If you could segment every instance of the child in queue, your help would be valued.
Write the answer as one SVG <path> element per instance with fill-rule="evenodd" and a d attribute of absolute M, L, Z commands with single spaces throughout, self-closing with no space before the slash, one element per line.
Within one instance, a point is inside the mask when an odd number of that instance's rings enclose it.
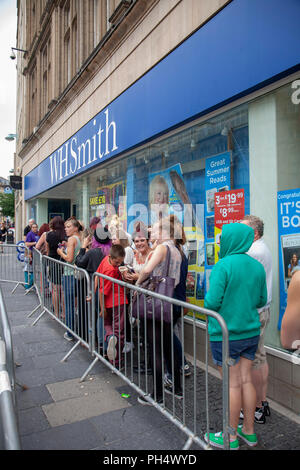
<path fill-rule="evenodd" d="M 121 364 L 119 351 L 122 351 L 124 344 L 124 321 L 125 317 L 127 300 L 125 290 L 123 287 L 106 279 L 97 277 L 95 281 L 95 290 L 99 288 L 100 310 L 100 317 L 104 317 L 105 341 L 107 344 L 107 354 L 108 358 L 117 368 L 121 368 Z M 97 272 L 117 280 L 123 280 L 119 268 L 124 261 L 125 255 L 125 249 L 120 245 L 112 245 L 109 255 L 104 258 L 98 267 Z"/>

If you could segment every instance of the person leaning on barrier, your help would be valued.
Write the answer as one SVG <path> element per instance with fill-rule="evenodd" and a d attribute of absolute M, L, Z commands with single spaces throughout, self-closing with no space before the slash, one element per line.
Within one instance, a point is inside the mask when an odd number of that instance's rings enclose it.
<path fill-rule="evenodd" d="M 65 231 L 68 238 L 66 248 L 58 248 L 57 253 L 62 259 L 64 261 L 69 264 L 74 264 L 77 255 L 81 247 L 80 238 L 80 233 L 83 229 L 83 228 L 79 221 L 74 217 L 70 217 L 65 223 Z M 74 331 L 75 325 L 75 284 L 74 271 L 71 267 L 65 266 L 62 278 L 62 284 L 64 293 L 65 315 L 66 324 L 71 331 Z M 64 338 L 68 341 L 72 341 L 74 338 L 72 334 L 68 331 L 64 334 Z"/>
<path fill-rule="evenodd" d="M 233 224 L 223 225 L 220 243 L 220 259 L 213 268 L 210 277 L 210 285 L 204 301 L 204 307 L 220 314 L 223 318 L 227 326 L 229 335 L 229 356 L 234 363 L 229 368 L 229 389 L 230 425 L 232 429 L 230 436 L 230 449 L 239 449 L 237 434 L 251 446 L 256 446 L 257 438 L 254 432 L 254 415 L 256 403 L 256 394 L 252 379 L 252 367 L 260 336 L 260 321 L 257 309 L 263 307 L 267 301 L 266 275 L 262 264 L 246 254 L 254 240 L 254 230 L 245 224 L 235 223 Z M 221 374 L 223 365 L 222 350 L 222 330 L 218 320 L 209 316 L 208 330 L 213 359 Z M 224 444 L 222 432 L 206 434 L 204 438 L 216 447 L 223 448 Z M 243 427 L 238 426 L 241 407 L 244 415 Z"/>
<path fill-rule="evenodd" d="M 121 370 L 122 365 L 119 354 L 119 350 L 122 351 L 124 344 L 124 322 L 126 311 L 126 306 L 128 302 L 126 295 L 125 289 L 117 284 L 103 278 L 95 277 L 95 290 L 99 288 L 100 310 L 100 317 L 104 318 L 105 340 L 107 347 L 107 354 L 109 361 Z M 104 258 L 97 269 L 97 273 L 102 274 L 117 280 L 123 280 L 119 268 L 124 263 L 125 253 L 124 248 L 120 245 L 113 245 L 110 250 L 110 254 Z"/>
<path fill-rule="evenodd" d="M 173 220 L 168 216 L 153 225 L 151 232 L 151 238 L 156 247 L 150 259 L 140 274 L 136 284 L 138 286 L 152 274 L 155 276 L 161 276 L 164 271 L 164 267 L 167 260 L 167 245 L 170 251 L 170 263 L 168 276 L 175 279 L 175 289 L 180 280 L 180 269 L 182 260 L 181 255 L 175 244 L 175 234 L 176 228 Z M 154 325 L 152 319 L 146 320 L 147 328 L 147 339 L 150 351 L 150 366 L 152 369 L 152 374 L 156 376 L 156 386 L 151 394 L 151 398 L 155 399 L 157 403 L 163 403 L 163 390 L 162 361 L 166 358 L 171 364 L 172 350 L 171 352 L 172 334 L 171 325 L 163 321 L 163 333 L 161 330 L 161 322 L 155 320 Z M 174 383 L 175 397 L 179 399 L 183 399 L 183 394 L 181 386 L 180 367 L 180 363 L 177 355 L 174 355 Z M 145 396 L 139 396 L 138 400 L 141 405 L 150 405 Z M 163 348 L 165 356 L 163 358 L 161 344 L 163 338 Z M 166 392 L 171 391 L 166 387 Z"/>
<path fill-rule="evenodd" d="M 98 234 L 94 232 L 93 236 L 89 235 L 83 240 L 82 246 L 75 260 L 75 265 L 86 270 L 92 283 L 92 276 L 97 270 L 105 255 L 101 246 L 110 245 L 110 234 L 106 228 L 101 230 L 98 226 Z M 79 287 L 81 290 L 81 295 L 79 295 L 79 307 L 80 317 L 82 320 L 86 320 L 87 308 L 87 302 L 91 299 L 86 299 L 87 293 L 86 279 L 85 278 L 79 283 Z M 96 307 L 94 314 L 96 315 L 98 344 L 103 345 L 104 326 L 103 322 L 103 318 L 97 318 L 97 313 L 98 309 Z M 86 321 L 82 321 L 82 337 L 86 338 L 87 333 L 86 328 Z M 96 236 L 99 246 L 96 248 L 91 248 L 92 238 Z M 96 306 L 97 304 L 97 298 L 96 300 Z"/>
<path fill-rule="evenodd" d="M 282 319 L 280 335 L 281 341 L 282 346 L 287 349 L 295 351 L 300 349 L 300 267 L 294 267 L 292 274 L 292 278 L 290 282 L 287 294 L 287 304 L 285 312 Z"/>

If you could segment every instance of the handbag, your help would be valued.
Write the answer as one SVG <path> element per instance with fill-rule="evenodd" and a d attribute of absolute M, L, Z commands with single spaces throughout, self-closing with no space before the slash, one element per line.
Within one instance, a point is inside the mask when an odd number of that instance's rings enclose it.
<path fill-rule="evenodd" d="M 157 321 L 161 321 L 162 320 L 167 323 L 171 323 L 171 314 L 173 306 L 170 302 L 153 297 L 153 296 L 142 293 L 135 292 L 131 306 L 131 313 L 132 317 L 142 319 L 147 319 L 151 320 L 154 316 Z M 175 284 L 175 279 L 168 276 L 170 261 L 170 250 L 167 245 L 167 253 L 166 260 L 162 276 L 154 276 L 151 274 L 149 278 L 144 281 L 140 286 L 141 287 L 152 292 L 172 298 L 173 296 Z"/>

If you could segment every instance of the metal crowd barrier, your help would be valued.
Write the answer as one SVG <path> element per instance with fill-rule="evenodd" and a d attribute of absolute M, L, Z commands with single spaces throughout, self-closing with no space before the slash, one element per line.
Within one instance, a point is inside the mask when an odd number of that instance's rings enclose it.
<path fill-rule="evenodd" d="M 16 409 L 15 388 L 15 378 L 12 340 L 12 336 L 1 288 L 0 286 L 0 416 L 1 420 L 0 441 L 1 449 L 10 450 L 20 450 L 21 448 L 18 426 L 18 422 Z"/>
<path fill-rule="evenodd" d="M 222 373 L 223 383 L 222 388 L 224 440 L 225 448 L 229 450 L 229 374 L 228 329 L 223 319 L 218 313 L 191 304 L 166 297 L 118 280 L 114 280 L 104 275 L 96 273 L 93 275 L 92 306 L 92 354 L 96 357 L 80 380 L 83 381 L 96 363 L 100 360 L 132 387 L 148 402 L 157 408 L 172 422 L 187 434 L 188 438 L 184 450 L 188 450 L 194 441 L 204 449 L 211 449 L 210 445 L 205 442 L 201 436 L 210 431 L 210 408 L 214 404 L 209 402 L 208 369 L 208 335 L 206 327 L 206 348 L 205 391 L 205 404 L 199 403 L 198 394 L 196 355 L 197 342 L 196 337 L 196 313 L 215 318 L 221 326 L 223 338 L 223 368 Z M 194 372 L 192 383 L 188 385 L 183 371 L 184 367 L 184 311 L 185 307 L 193 311 L 193 360 Z M 175 343 L 177 339 L 174 333 L 174 324 L 155 320 L 154 315 L 154 303 L 157 298 L 160 302 L 161 308 L 161 320 L 163 320 L 163 301 L 172 304 L 172 315 L 176 305 L 179 310 L 183 342 L 181 352 L 175 353 Z M 138 316 L 135 320 L 131 315 L 132 304 L 134 295 L 138 296 L 137 305 L 142 294 L 146 295 L 151 298 L 152 312 L 149 319 L 145 321 Z M 105 300 L 95 285 L 101 286 L 104 292 L 104 280 L 112 283 L 112 290 L 119 302 L 106 312 L 104 320 L 100 315 L 100 304 Z M 178 395 L 175 385 L 175 380 L 178 384 L 178 375 L 179 369 L 182 392 L 182 396 Z M 125 343 L 134 343 L 134 347 L 128 354 L 123 350 Z M 128 300 L 128 304 L 124 309 L 120 304 L 121 292 Z M 201 410 L 206 422 L 205 426 L 198 422 L 198 415 Z M 108 335 L 115 336 L 118 340 L 109 341 Z M 191 413 L 189 407 L 193 404 Z M 145 297 L 140 302 L 145 302 Z"/>
<path fill-rule="evenodd" d="M 46 312 L 52 316 L 56 321 L 62 325 L 65 330 L 65 338 L 71 341 L 75 340 L 75 345 L 61 361 L 65 361 L 77 347 L 81 344 L 91 351 L 91 325 L 90 314 L 91 302 L 85 299 L 91 297 L 91 281 L 86 271 L 73 265 L 56 260 L 47 256 L 38 257 L 38 255 L 35 257 L 37 266 L 40 259 L 41 263 L 36 270 L 36 277 L 40 285 L 37 290 L 41 289 L 41 294 L 42 312 L 33 323 L 33 327 Z"/>
<path fill-rule="evenodd" d="M 208 360 L 208 335 L 206 327 L 206 365 L 203 382 L 199 386 L 198 368 L 196 362 L 197 336 L 196 319 L 197 313 L 216 319 L 221 326 L 223 337 L 223 357 L 222 390 L 224 446 L 229 450 L 229 374 L 228 331 L 224 320 L 218 313 L 183 302 L 156 294 L 142 288 L 95 273 L 91 278 L 85 270 L 40 254 L 35 249 L 33 256 L 34 285 L 39 293 L 42 311 L 33 324 L 34 326 L 45 313 L 50 314 L 65 330 L 65 338 L 74 342 L 73 346 L 61 361 L 65 361 L 80 344 L 86 347 L 94 358 L 80 380 L 84 380 L 97 362 L 101 361 L 128 384 L 148 402 L 155 407 L 184 432 L 188 439 L 183 449 L 188 450 L 194 441 L 204 449 L 211 449 L 210 445 L 203 439 L 205 432 L 210 433 L 210 412 L 214 404 L 209 401 Z M 146 321 L 140 318 L 133 319 L 131 313 L 133 297 L 138 295 L 139 303 L 141 294 L 149 295 L 154 310 L 155 299 L 159 300 L 163 317 L 162 301 L 172 304 L 172 313 L 177 306 L 181 323 L 182 341 L 180 353 L 175 347 L 178 343 L 174 330 L 174 323 L 167 324 L 163 321 L 155 321 L 153 317 Z M 175 380 L 178 384 L 178 367 L 183 371 L 184 363 L 184 311 L 185 307 L 193 311 L 193 377 L 186 379 L 184 373 L 180 373 L 182 397 L 175 388 Z M 99 286 L 103 289 L 104 281 L 109 281 L 113 292 L 118 300 L 104 316 L 100 316 L 100 304 L 104 301 L 103 294 L 99 294 Z M 124 309 L 120 303 L 122 295 L 128 299 L 128 303 Z M 134 348 L 126 352 L 127 343 L 133 344 Z M 205 398 L 199 398 L 200 391 Z M 114 337 L 111 342 L 109 336 Z"/>
<path fill-rule="evenodd" d="M 0 282 L 12 283 L 16 284 L 12 292 L 13 293 L 19 285 L 23 285 L 24 287 L 31 284 L 32 276 L 32 259 L 30 259 L 30 253 L 29 249 L 25 247 L 25 244 L 14 245 L 10 244 L 2 244 L 0 247 Z"/>

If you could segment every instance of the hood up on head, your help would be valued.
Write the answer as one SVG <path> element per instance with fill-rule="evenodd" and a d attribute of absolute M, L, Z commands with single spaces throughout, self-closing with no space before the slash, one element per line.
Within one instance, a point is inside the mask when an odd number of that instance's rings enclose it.
<path fill-rule="evenodd" d="M 254 230 L 249 226 L 245 224 L 237 223 L 223 225 L 220 243 L 220 259 L 226 256 L 234 254 L 242 254 L 247 252 L 250 248 L 254 240 Z"/>

